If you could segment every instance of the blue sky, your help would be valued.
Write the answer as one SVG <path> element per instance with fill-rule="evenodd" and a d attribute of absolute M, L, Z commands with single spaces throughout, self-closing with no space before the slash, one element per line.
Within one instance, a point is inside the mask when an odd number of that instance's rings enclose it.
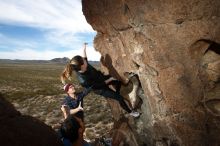
<path fill-rule="evenodd" d="M 75 55 L 82 55 L 82 46 L 84 42 L 88 42 L 88 46 L 87 53 L 89 60 L 99 60 L 100 54 L 94 50 L 93 45 L 93 40 L 96 33 L 92 28 L 87 22 L 82 12 L 81 0 L 0 0 L 0 59 L 14 59 L 37 60 L 47 60 L 55 58 L 67 57 L 71 58 Z"/>

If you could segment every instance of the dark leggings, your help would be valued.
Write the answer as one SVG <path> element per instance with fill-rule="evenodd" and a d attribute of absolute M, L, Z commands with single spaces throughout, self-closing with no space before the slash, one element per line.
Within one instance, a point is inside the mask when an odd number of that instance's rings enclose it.
<path fill-rule="evenodd" d="M 120 105 L 123 109 L 129 113 L 131 112 L 131 110 L 125 102 L 123 97 L 118 93 L 120 92 L 116 92 L 107 87 L 105 88 L 103 88 L 98 90 L 94 90 L 95 93 L 104 97 L 113 99 L 118 101 Z"/>
<path fill-rule="evenodd" d="M 122 82 L 117 80 L 114 80 L 109 83 L 107 84 L 109 85 L 113 85 L 116 90 L 116 93 L 120 94 L 120 90 Z"/>

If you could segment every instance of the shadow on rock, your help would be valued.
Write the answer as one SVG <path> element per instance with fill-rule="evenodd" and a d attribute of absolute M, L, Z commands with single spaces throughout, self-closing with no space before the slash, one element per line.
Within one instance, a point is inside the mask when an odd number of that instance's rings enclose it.
<path fill-rule="evenodd" d="M 35 118 L 28 116 L 21 115 L 13 106 L 13 105 L 3 98 L 3 96 L 0 92 L 0 123 L 1 127 L 0 138 L 0 145 L 9 146 L 13 146 L 11 145 L 18 146 L 60 146 L 61 144 L 54 130 L 50 127 L 46 125 L 42 122 Z"/>

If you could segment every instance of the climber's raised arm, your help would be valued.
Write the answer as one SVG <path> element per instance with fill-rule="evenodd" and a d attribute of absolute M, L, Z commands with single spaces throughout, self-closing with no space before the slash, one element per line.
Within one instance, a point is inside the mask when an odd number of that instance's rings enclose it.
<path fill-rule="evenodd" d="M 83 48 L 83 53 L 82 57 L 85 58 L 87 58 L 86 48 L 87 48 L 88 43 L 84 43 Z"/>
<path fill-rule="evenodd" d="M 81 66 L 81 70 L 83 73 L 86 69 L 87 70 L 88 63 L 87 52 L 86 53 L 87 45 L 89 43 L 84 43 L 83 48 L 83 56 L 82 54 L 83 61 L 83 65 Z"/>

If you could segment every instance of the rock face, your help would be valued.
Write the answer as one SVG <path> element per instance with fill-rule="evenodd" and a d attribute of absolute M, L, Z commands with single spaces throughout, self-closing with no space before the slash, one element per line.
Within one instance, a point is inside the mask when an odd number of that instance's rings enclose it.
<path fill-rule="evenodd" d="M 11 104 L 3 98 L 1 94 L 0 95 L 0 123 L 1 127 L 0 138 L 0 145 L 9 146 L 57 146 L 61 146 L 62 144 L 58 138 L 58 137 L 55 132 L 52 128 L 46 125 L 35 118 L 28 116 L 23 116 L 19 113 L 21 112 L 16 111 L 12 104 Z"/>
<path fill-rule="evenodd" d="M 111 101 L 112 111 L 115 118 L 115 128 L 113 141 L 115 145 L 128 145 L 187 146 L 219 145 L 220 141 L 220 119 L 220 81 L 220 44 L 220 0 L 170 0 L 166 1 L 144 0 L 82 0 L 83 8 L 83 12 L 88 22 L 97 31 L 97 35 L 94 41 L 94 46 L 102 55 L 103 70 L 120 80 L 125 81 L 127 77 L 123 74 L 127 72 L 137 74 L 140 80 L 141 86 L 144 92 L 144 96 L 142 96 L 143 103 L 139 109 L 142 113 L 139 119 L 125 118 L 123 112 L 117 104 Z"/>

